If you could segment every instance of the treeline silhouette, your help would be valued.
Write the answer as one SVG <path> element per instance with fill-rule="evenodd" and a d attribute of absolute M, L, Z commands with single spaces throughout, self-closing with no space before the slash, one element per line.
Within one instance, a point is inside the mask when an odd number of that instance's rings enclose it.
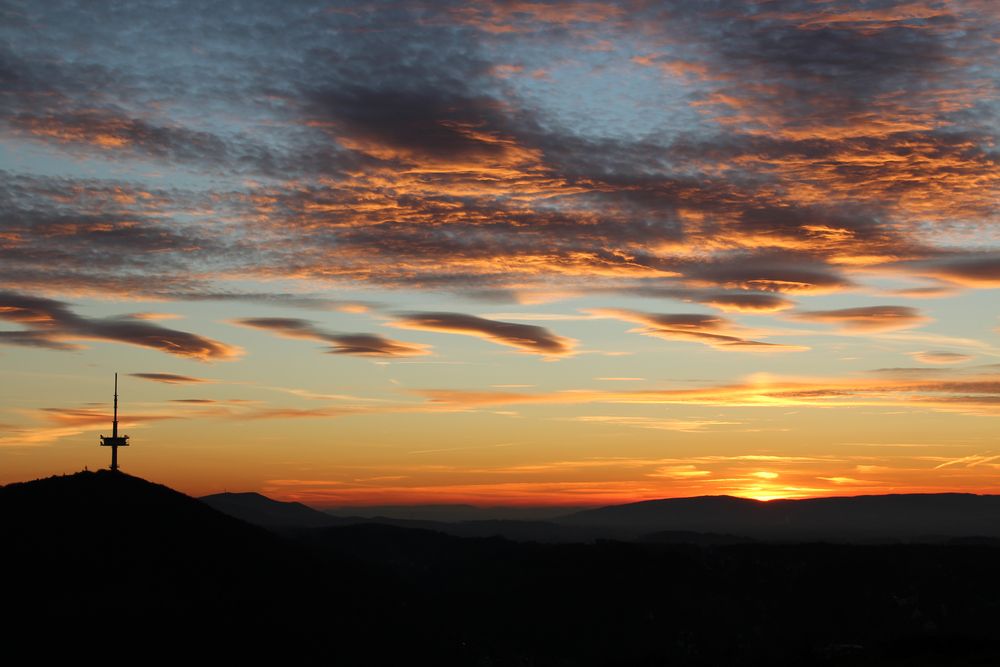
<path fill-rule="evenodd" d="M 4 627 L 9 648 L 43 632 L 103 641 L 113 636 L 156 648 L 157 655 L 217 655 L 231 661 L 275 654 L 294 664 L 393 665 L 417 663 L 478 666 L 551 665 L 1000 665 L 1000 579 L 995 575 L 1000 548 L 990 543 L 920 545 L 772 544 L 730 542 L 702 545 L 678 543 L 676 534 L 664 542 L 634 543 L 606 540 L 590 544 L 545 544 L 494 538 L 463 538 L 432 531 L 377 524 L 264 530 L 218 512 L 194 499 L 122 473 L 97 471 L 0 487 L 0 514 L 4 527 L 4 606 L 13 618 Z"/>

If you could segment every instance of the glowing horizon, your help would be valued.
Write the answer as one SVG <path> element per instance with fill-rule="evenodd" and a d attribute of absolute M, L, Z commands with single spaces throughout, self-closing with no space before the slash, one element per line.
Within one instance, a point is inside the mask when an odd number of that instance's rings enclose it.
<path fill-rule="evenodd" d="M 242 489 L 319 506 L 458 503 L 479 505 L 590 506 L 659 498 L 722 494 L 761 499 L 901 493 L 995 491 L 1000 470 L 997 419 L 1000 414 L 1000 168 L 997 151 L 1000 9 L 985 0 L 620 2 L 169 4 L 116 8 L 16 1 L 5 11 L 0 169 L 0 484 L 108 465 L 96 437 L 110 428 L 111 373 L 121 372 L 121 422 L 133 445 L 119 454 L 122 469 L 195 495 Z"/>

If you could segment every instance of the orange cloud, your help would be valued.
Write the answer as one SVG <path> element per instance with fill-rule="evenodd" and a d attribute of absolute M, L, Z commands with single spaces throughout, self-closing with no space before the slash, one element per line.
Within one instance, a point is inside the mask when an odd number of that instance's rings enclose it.
<path fill-rule="evenodd" d="M 5 433 L 0 436 L 0 447 L 14 447 L 43 445 L 95 429 L 100 426 L 110 426 L 112 419 L 112 412 L 97 408 L 86 407 L 82 408 L 43 408 L 31 412 L 37 423 L 29 427 L 13 427 L 5 429 Z M 122 421 L 125 426 L 139 426 L 147 423 L 177 418 L 181 415 L 171 413 L 129 413 L 123 417 Z M 97 439 L 95 432 L 95 444 Z"/>
<path fill-rule="evenodd" d="M 817 11 L 805 12 L 762 12 L 755 17 L 759 20 L 777 19 L 796 23 L 800 29 L 813 30 L 833 28 L 840 29 L 849 28 L 869 34 L 898 27 L 902 24 L 910 24 L 913 28 L 934 30 L 933 24 L 926 22 L 931 19 L 955 16 L 961 9 L 953 3 L 925 2 L 903 2 L 891 6 L 879 8 L 869 7 L 856 9 L 835 7 L 821 8 Z"/>
<path fill-rule="evenodd" d="M 688 76 L 699 79 L 708 80 L 728 77 L 722 76 L 704 63 L 696 61 L 671 58 L 661 53 L 654 53 L 645 55 L 632 57 L 631 61 L 643 66 L 656 67 L 666 74 L 682 79 Z"/>
<path fill-rule="evenodd" d="M 151 312 L 140 312 L 138 313 L 132 313 L 127 317 L 140 320 L 167 320 L 182 319 L 182 316 L 173 313 Z"/>
<path fill-rule="evenodd" d="M 620 416 L 598 415 L 580 416 L 572 419 L 580 422 L 619 425 L 658 430 L 685 432 L 701 432 L 719 426 L 729 426 L 738 424 L 738 422 L 710 420 L 659 419 L 655 418 Z"/>
<path fill-rule="evenodd" d="M 808 380 L 761 378 L 754 381 L 691 389 L 659 389 L 620 391 L 609 391 L 585 389 L 542 393 L 436 389 L 425 389 L 415 392 L 436 404 L 456 406 L 473 406 L 529 404 L 574 404 L 597 403 L 651 405 L 659 404 L 758 407 L 812 406 L 817 407 L 874 406 L 904 406 L 970 414 L 1000 414 L 1000 377 L 987 371 L 978 375 L 945 377 L 927 372 L 921 377 L 919 371 L 895 377 L 821 378 Z"/>
<path fill-rule="evenodd" d="M 785 310 L 794 307 L 795 302 L 773 294 L 735 293 L 716 293 L 697 300 L 701 303 L 728 312 L 768 313 Z"/>
<path fill-rule="evenodd" d="M 600 2 L 533 2 L 518 1 L 501 3 L 471 4 L 450 10 L 449 17 L 453 22 L 471 26 L 486 33 L 503 34 L 537 31 L 541 27 L 592 23 L 607 24 L 613 21 L 624 13 L 624 9 L 616 4 Z"/>

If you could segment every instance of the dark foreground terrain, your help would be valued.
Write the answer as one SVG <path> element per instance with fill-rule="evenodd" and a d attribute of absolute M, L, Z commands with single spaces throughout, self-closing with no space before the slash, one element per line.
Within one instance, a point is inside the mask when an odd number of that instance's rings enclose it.
<path fill-rule="evenodd" d="M 463 538 L 431 531 L 380 524 L 287 528 L 274 532 L 239 521 L 181 493 L 120 473 L 97 471 L 0 487 L 4 642 L 8 652 L 28 646 L 39 658 L 65 653 L 107 658 L 258 659 L 272 655 L 287 664 L 567 665 L 1000 665 L 1000 550 L 991 540 L 961 539 L 930 545 L 772 544 L 749 541 L 700 545 L 666 541 L 547 544 L 492 538 Z"/>

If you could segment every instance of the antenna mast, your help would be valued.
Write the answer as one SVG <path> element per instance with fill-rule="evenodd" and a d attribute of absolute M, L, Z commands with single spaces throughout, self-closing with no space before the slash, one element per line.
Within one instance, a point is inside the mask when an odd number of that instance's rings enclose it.
<path fill-rule="evenodd" d="M 129 446 L 129 437 L 126 435 L 118 436 L 118 419 L 117 415 L 118 405 L 117 378 L 117 371 L 114 382 L 113 425 L 112 437 L 100 436 L 101 446 L 110 446 L 112 450 L 111 464 L 110 468 L 113 472 L 119 470 L 117 459 L 117 448 L 121 446 Z"/>
<path fill-rule="evenodd" d="M 117 376 L 117 372 L 115 372 L 114 377 L 114 391 L 113 414 L 113 437 L 117 438 L 118 434 L 118 424 L 117 411 L 118 407 Z"/>

